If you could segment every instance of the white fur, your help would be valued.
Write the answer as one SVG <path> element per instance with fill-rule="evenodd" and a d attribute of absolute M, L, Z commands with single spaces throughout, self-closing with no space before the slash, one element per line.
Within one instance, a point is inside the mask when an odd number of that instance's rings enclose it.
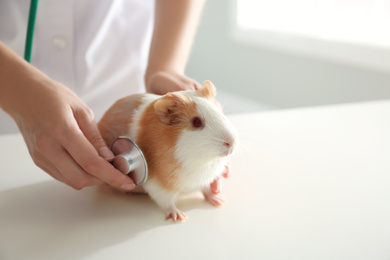
<path fill-rule="evenodd" d="M 155 181 L 149 180 L 143 186 L 153 200 L 165 211 L 169 210 L 170 209 L 175 206 L 175 201 L 176 201 L 179 194 L 175 192 L 170 192 L 160 187 Z"/>
<path fill-rule="evenodd" d="M 188 95 L 197 105 L 197 110 L 205 125 L 203 129 L 198 129 L 184 130 L 179 137 L 175 150 L 175 158 L 181 163 L 183 170 L 180 176 L 180 181 L 183 185 L 183 191 L 201 189 L 209 185 L 214 180 L 223 173 L 229 154 L 229 149 L 233 149 L 236 142 L 237 136 L 235 129 L 223 114 L 212 102 L 204 98 L 198 96 L 196 91 L 185 91 L 181 93 Z M 231 143 L 232 147 L 228 148 L 224 145 L 225 141 Z"/>
<path fill-rule="evenodd" d="M 155 100 L 161 97 L 161 96 L 153 94 L 146 94 L 142 97 L 141 102 L 141 104 L 136 110 L 133 115 L 132 121 L 133 121 L 129 130 L 128 136 L 133 140 L 137 142 L 137 138 L 139 130 L 139 122 L 143 113 L 148 105 Z"/>

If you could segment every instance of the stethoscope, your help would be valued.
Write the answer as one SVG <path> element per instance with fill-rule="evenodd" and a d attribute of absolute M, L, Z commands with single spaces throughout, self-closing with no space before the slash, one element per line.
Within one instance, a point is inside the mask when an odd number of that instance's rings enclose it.
<path fill-rule="evenodd" d="M 26 61 L 31 62 L 32 45 L 35 25 L 36 16 L 38 4 L 38 0 L 31 0 L 29 13 L 27 29 L 26 39 L 24 57 Z"/>
<path fill-rule="evenodd" d="M 114 167 L 123 173 L 130 176 L 136 185 L 140 185 L 144 183 L 147 179 L 148 175 L 148 169 L 146 160 L 140 148 L 134 141 L 129 138 L 124 136 L 119 136 L 121 137 L 116 138 L 111 147 L 112 152 L 114 153 L 115 157 L 112 163 Z M 31 0 L 28 22 L 26 40 L 24 57 L 26 61 L 31 62 L 31 58 L 33 38 L 35 25 L 36 16 L 38 4 L 38 0 Z"/>

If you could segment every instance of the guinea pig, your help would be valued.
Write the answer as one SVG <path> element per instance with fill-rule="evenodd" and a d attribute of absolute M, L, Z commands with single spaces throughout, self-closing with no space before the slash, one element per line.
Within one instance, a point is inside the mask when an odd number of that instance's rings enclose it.
<path fill-rule="evenodd" d="M 136 142 L 143 152 L 147 162 L 149 171 L 147 181 L 143 184 L 143 188 L 149 195 L 164 211 L 167 219 L 185 221 L 188 217 L 176 207 L 177 198 L 181 194 L 199 190 L 203 192 L 205 199 L 215 206 L 223 205 L 224 201 L 222 195 L 212 193 L 209 185 L 223 173 L 229 157 L 234 151 L 237 145 L 237 134 L 235 129 L 215 103 L 216 89 L 211 81 L 205 81 L 205 86 L 199 90 L 193 90 L 173 92 L 162 96 L 151 94 L 138 94 L 128 96 L 119 100 L 108 109 L 98 124 L 99 129 L 108 146 L 119 136 L 127 136 Z"/>

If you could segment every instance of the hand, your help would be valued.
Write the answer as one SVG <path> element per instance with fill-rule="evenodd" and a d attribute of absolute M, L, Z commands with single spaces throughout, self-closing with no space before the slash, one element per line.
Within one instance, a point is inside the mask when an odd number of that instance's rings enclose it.
<path fill-rule="evenodd" d="M 181 74 L 159 71 L 161 72 L 154 73 L 145 77 L 146 85 L 146 89 L 148 93 L 152 93 L 162 95 L 166 94 L 167 92 L 171 92 L 185 90 L 195 90 L 203 88 L 198 82 L 193 79 Z"/>
<path fill-rule="evenodd" d="M 92 112 L 73 92 L 63 85 L 50 79 L 46 78 L 35 81 L 33 80 L 12 87 L 16 91 L 8 90 L 12 102 L 7 102 L 7 112 L 15 119 L 27 145 L 35 164 L 45 171 L 54 178 L 76 189 L 81 189 L 87 186 L 98 185 L 104 183 L 127 190 L 134 188 L 135 186 L 132 180 L 118 171 L 107 161 L 115 157 L 106 145 L 99 132 Z"/>

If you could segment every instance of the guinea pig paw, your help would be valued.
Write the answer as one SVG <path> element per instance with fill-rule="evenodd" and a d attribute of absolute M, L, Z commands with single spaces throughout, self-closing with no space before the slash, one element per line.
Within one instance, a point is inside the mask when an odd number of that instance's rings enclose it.
<path fill-rule="evenodd" d="M 188 219 L 187 215 L 183 212 L 182 212 L 176 208 L 172 208 L 174 209 L 169 209 L 166 215 L 166 220 L 172 219 L 174 223 L 175 222 L 176 224 L 176 221 L 184 222 Z"/>
<path fill-rule="evenodd" d="M 219 194 L 215 194 L 211 192 L 203 192 L 204 196 L 207 201 L 214 206 L 217 207 L 223 206 L 226 202 L 226 201 L 223 195 Z"/>

